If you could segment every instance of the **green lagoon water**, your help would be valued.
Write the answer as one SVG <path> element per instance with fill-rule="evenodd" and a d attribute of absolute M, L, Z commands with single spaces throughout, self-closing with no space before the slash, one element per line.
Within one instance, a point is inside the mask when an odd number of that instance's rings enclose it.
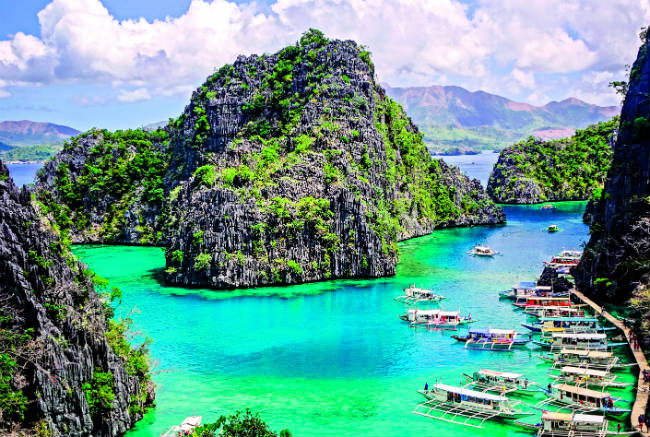
<path fill-rule="evenodd" d="M 585 203 L 562 203 L 557 211 L 541 211 L 539 207 L 506 207 L 507 226 L 448 229 L 400 244 L 401 256 L 396 277 L 362 281 L 336 281 L 296 286 L 224 292 L 166 287 L 160 283 L 164 260 L 162 249 L 130 247 L 76 247 L 75 252 L 90 267 L 124 292 L 118 313 L 131 315 L 136 333 L 155 339 L 150 349 L 155 360 L 155 380 L 158 385 L 157 404 L 127 436 L 132 437 L 156 436 L 164 429 L 190 415 L 203 415 L 205 422 L 246 407 L 258 412 L 275 430 L 289 428 L 295 436 L 383 436 L 526 435 L 518 429 L 495 422 L 486 424 L 484 429 L 474 429 L 421 417 L 410 413 L 421 399 L 416 390 L 441 379 L 446 383 L 459 384 L 463 374 L 482 368 L 517 371 L 546 386 L 550 367 L 535 356 L 539 351 L 533 348 L 511 352 L 468 351 L 446 333 L 412 329 L 396 317 L 408 307 L 392 299 L 411 283 L 428 286 L 448 297 L 442 308 L 459 309 L 481 321 L 473 326 L 525 329 L 519 325 L 527 319 L 507 301 L 498 301 L 497 292 L 521 280 L 531 280 L 541 272 L 542 261 L 561 250 L 577 248 L 588 238 L 588 229 L 580 220 Z M 501 253 L 492 259 L 475 258 L 466 254 L 474 243 L 487 243 Z M 558 224 L 561 231 L 550 235 L 544 229 L 550 223 Z M 630 391 L 614 390 L 614 395 L 632 399 Z M 633 381 L 633 374 L 622 374 L 625 380 Z"/>

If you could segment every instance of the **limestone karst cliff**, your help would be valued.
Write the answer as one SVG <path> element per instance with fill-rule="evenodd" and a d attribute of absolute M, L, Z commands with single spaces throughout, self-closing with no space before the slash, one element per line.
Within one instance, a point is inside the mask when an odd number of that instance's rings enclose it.
<path fill-rule="evenodd" d="M 0 164 L 0 435 L 20 435 L 110 437 L 121 435 L 142 417 L 144 408 L 153 402 L 154 393 L 144 349 L 132 349 L 124 337 L 125 324 L 110 319 L 112 312 L 107 292 L 102 298 L 96 291 L 93 281 L 101 282 L 71 255 L 64 235 L 52 232 L 48 221 L 41 218 L 32 205 L 30 193 L 25 189 L 19 190 L 9 177 L 6 165 Z"/>
<path fill-rule="evenodd" d="M 643 330 L 650 332 L 650 110 L 650 47 L 647 30 L 641 34 L 643 43 L 631 70 L 626 94 L 620 118 L 620 129 L 614 151 L 613 159 L 600 200 L 591 209 L 591 237 L 585 249 L 583 257 L 575 272 L 576 284 L 580 289 L 596 296 L 604 301 L 622 302 L 629 301 L 642 315 Z"/>
<path fill-rule="evenodd" d="M 92 131 L 73 140 L 44 170 L 37 187 L 38 197 L 54 216 L 62 216 L 74 241 L 97 241 L 136 244 L 160 244 L 166 248 L 166 282 L 222 288 L 295 283 L 345 277 L 375 277 L 394 274 L 398 256 L 397 241 L 430 233 L 438 227 L 504 223 L 504 213 L 489 200 L 478 183 L 429 155 L 419 132 L 398 104 L 388 98 L 375 79 L 370 53 L 352 41 L 327 40 L 319 31 L 309 31 L 297 43 L 271 55 L 240 57 L 231 65 L 223 66 L 195 91 L 183 114 L 164 129 L 153 133 Z"/>

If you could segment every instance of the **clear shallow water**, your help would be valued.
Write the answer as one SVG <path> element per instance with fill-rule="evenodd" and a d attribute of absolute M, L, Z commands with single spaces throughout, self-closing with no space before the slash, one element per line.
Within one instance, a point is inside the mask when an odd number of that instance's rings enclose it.
<path fill-rule="evenodd" d="M 465 173 L 473 178 L 479 179 L 484 188 L 487 186 L 487 182 L 494 165 L 498 161 L 499 154 L 491 152 L 483 152 L 476 155 L 462 155 L 436 156 L 436 158 L 441 158 L 448 163 L 458 167 Z"/>
<path fill-rule="evenodd" d="M 517 371 L 542 384 L 548 383 L 548 366 L 535 357 L 536 349 L 505 352 L 469 351 L 449 337 L 450 333 L 411 329 L 397 318 L 407 307 L 392 300 L 410 282 L 432 287 L 448 297 L 443 308 L 461 310 L 482 321 L 474 326 L 525 329 L 519 325 L 527 319 L 506 301 L 497 300 L 497 292 L 521 280 L 530 280 L 540 273 L 543 259 L 563 249 L 576 248 L 588 237 L 587 227 L 580 221 L 584 203 L 562 203 L 556 212 L 541 211 L 538 207 L 506 207 L 509 225 L 444 230 L 400 244 L 402 254 L 396 277 L 363 281 L 334 281 L 307 285 L 223 292 L 162 287 L 159 278 L 165 263 L 161 249 L 129 247 L 75 247 L 76 254 L 100 275 L 123 290 L 123 303 L 118 310 L 124 315 L 133 310 L 134 330 L 154 339 L 151 349 L 156 363 L 157 405 L 127 436 L 156 436 L 168 425 L 177 424 L 187 415 L 200 414 L 207 420 L 247 407 L 259 412 L 275 431 L 287 427 L 297 436 L 379 436 L 520 435 L 519 429 L 489 422 L 482 431 L 409 414 L 421 399 L 415 390 L 438 379 L 458 385 L 463 374 L 482 368 Z M 473 258 L 466 253 L 477 242 L 487 243 L 502 253 L 493 259 Z M 543 229 L 551 222 L 558 224 L 562 231 L 550 235 Z"/>
<path fill-rule="evenodd" d="M 7 164 L 10 176 L 18 187 L 28 184 L 33 183 L 35 179 L 37 171 L 43 166 L 43 163 L 22 163 L 18 164 Z"/>

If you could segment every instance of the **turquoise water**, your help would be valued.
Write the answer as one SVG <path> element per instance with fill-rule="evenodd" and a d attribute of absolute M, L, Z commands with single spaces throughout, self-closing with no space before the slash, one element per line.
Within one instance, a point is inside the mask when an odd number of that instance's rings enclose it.
<path fill-rule="evenodd" d="M 258 412 L 276 430 L 288 427 L 295 436 L 381 436 L 524 435 L 519 429 L 496 422 L 486 424 L 484 429 L 469 428 L 421 417 L 410 413 L 421 399 L 415 391 L 440 379 L 449 384 L 459 384 L 463 374 L 482 368 L 517 371 L 546 386 L 549 368 L 537 358 L 535 349 L 506 352 L 469 351 L 449 337 L 450 333 L 411 329 L 397 318 L 407 307 L 393 300 L 408 283 L 429 286 L 448 297 L 442 308 L 459 309 L 482 321 L 474 326 L 525 329 L 519 325 L 527 319 L 506 301 L 498 301 L 497 292 L 519 281 L 532 279 L 541 272 L 542 261 L 562 249 L 579 248 L 589 234 L 580 218 L 585 203 L 562 203 L 556 212 L 542 211 L 538 207 L 506 207 L 508 225 L 499 227 L 480 227 L 444 230 L 400 244 L 401 256 L 396 277 L 362 281 L 335 281 L 305 285 L 224 292 L 163 287 L 160 282 L 165 257 L 159 248 L 115 247 L 75 247 L 76 254 L 100 275 L 123 290 L 122 316 L 133 311 L 134 330 L 154 339 L 151 349 L 155 362 L 155 380 L 158 385 L 157 405 L 127 436 L 157 436 L 165 426 L 179 423 L 185 416 L 199 414 L 207 421 L 246 407 Z M 466 253 L 477 242 L 487 243 L 501 253 L 493 259 L 473 258 Z M 544 231 L 549 222 L 559 224 L 561 231 L 551 235 Z M 630 399 L 630 393 L 618 389 L 615 393 Z M 632 374 L 623 374 L 627 380 L 633 380 Z"/>

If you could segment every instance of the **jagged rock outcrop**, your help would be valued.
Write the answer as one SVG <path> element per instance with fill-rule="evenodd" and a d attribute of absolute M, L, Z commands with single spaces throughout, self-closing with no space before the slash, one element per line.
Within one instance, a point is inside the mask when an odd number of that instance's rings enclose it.
<path fill-rule="evenodd" d="M 575 273 L 576 283 L 579 289 L 596 297 L 602 301 L 624 302 L 628 300 L 643 316 L 643 328 L 647 334 L 650 327 L 650 298 L 648 285 L 650 281 L 650 68 L 650 48 L 647 30 L 641 34 L 643 43 L 631 71 L 627 90 L 620 118 L 620 130 L 614 151 L 613 159 L 600 201 L 594 205 L 592 214 L 591 237 Z"/>
<path fill-rule="evenodd" d="M 574 284 L 568 279 L 564 276 L 559 276 L 555 268 L 549 267 L 545 267 L 540 276 L 539 280 L 537 281 L 537 285 L 544 286 L 551 286 L 553 292 L 565 292 L 573 288 Z"/>
<path fill-rule="evenodd" d="M 532 137 L 502 150 L 490 176 L 486 190 L 489 196 L 498 203 L 519 204 L 532 204 L 550 201 L 587 200 L 595 191 L 599 192 L 602 187 L 605 176 L 611 162 L 612 148 L 615 141 L 618 116 L 613 119 L 590 126 L 585 129 L 576 131 L 573 137 L 560 140 L 543 141 Z"/>
<path fill-rule="evenodd" d="M 0 161 L 0 375 L 0 427 L 2 435 L 83 436 L 119 436 L 142 417 L 144 406 L 153 401 L 153 391 L 148 379 L 130 369 L 127 358 L 113 351 L 113 344 L 107 340 L 107 318 L 110 314 L 107 304 L 103 304 L 93 285 L 93 275 L 71 255 L 64 239 L 50 231 L 49 222 L 41 219 L 32 206 L 29 192 L 24 188 L 21 192 L 9 178 L 6 166 Z M 124 338 L 115 331 L 111 331 L 113 341 Z"/>
<path fill-rule="evenodd" d="M 107 190 L 75 190 L 78 181 L 97 173 L 97 158 L 88 159 L 86 151 L 111 142 L 108 132 L 94 132 L 91 144 L 79 138 L 80 151 L 70 146 L 44 172 L 38 185 L 39 198 L 47 207 L 55 203 L 88 220 L 79 225 L 72 216 L 74 241 L 106 241 L 103 223 L 118 223 L 115 242 L 143 243 L 141 230 L 166 247 L 166 282 L 223 288 L 307 282 L 335 278 L 393 275 L 398 257 L 397 241 L 430 233 L 437 227 L 504 223 L 506 215 L 487 198 L 478 181 L 471 181 L 458 170 L 430 157 L 418 131 L 399 105 L 387 97 L 376 81 L 368 51 L 351 41 L 330 41 L 315 30 L 304 35 L 298 43 L 272 55 L 240 57 L 233 64 L 222 67 L 195 92 L 182 115 L 168 126 L 148 147 L 158 152 L 164 161 L 165 174 L 160 183 L 152 184 L 146 162 L 140 178 L 132 178 L 133 189 L 116 194 Z M 137 190 L 140 183 L 163 188 L 164 200 L 158 198 L 144 206 Z M 100 171 L 105 188 L 116 177 L 107 168 Z M 62 167 L 68 167 L 67 179 L 58 176 Z M 72 193 L 67 196 L 65 187 L 69 178 Z M 111 156 L 102 162 L 116 162 Z M 124 208 L 109 209 L 116 203 Z M 132 149 L 127 140 L 123 148 Z"/>

